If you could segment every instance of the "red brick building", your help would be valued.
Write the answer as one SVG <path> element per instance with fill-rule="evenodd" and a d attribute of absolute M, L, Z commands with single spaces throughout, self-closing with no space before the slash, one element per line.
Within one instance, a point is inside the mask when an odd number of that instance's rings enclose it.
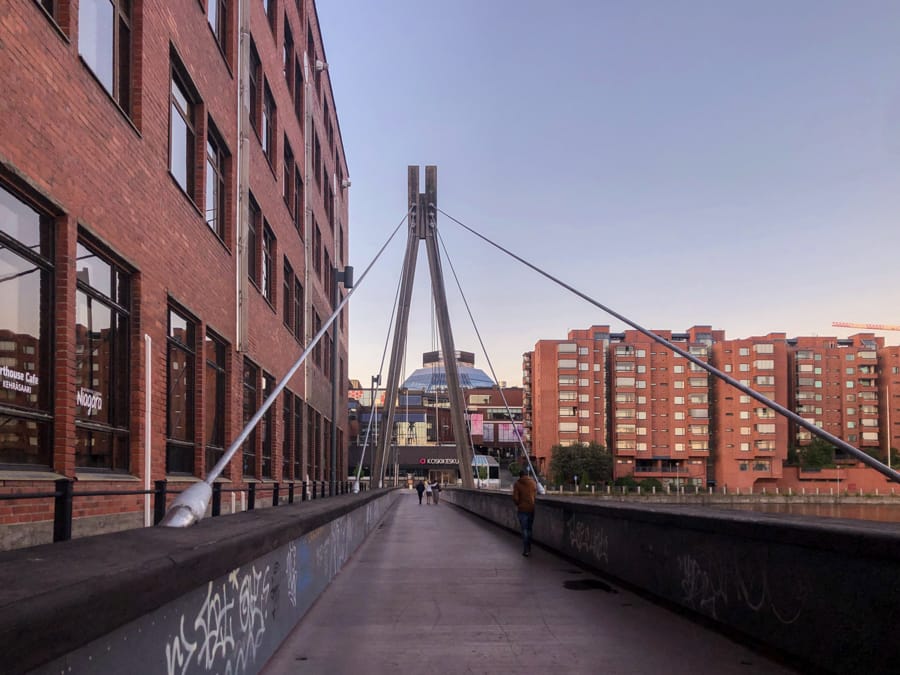
<path fill-rule="evenodd" d="M 9 0 L 0 14 L 0 120 L 0 263 L 2 388 L 0 392 L 0 491 L 48 490 L 58 477 L 75 478 L 75 491 L 143 488 L 152 478 L 186 483 L 204 476 L 333 311 L 336 271 L 347 265 L 347 168 L 314 1 L 203 0 L 183 3 L 147 3 L 140 0 Z M 346 315 L 338 319 L 338 345 L 328 333 L 224 473 L 230 486 L 329 478 L 329 433 L 335 422 L 339 439 L 337 476 L 346 476 Z M 143 497 L 75 499 L 75 534 L 142 524 L 145 518 Z M 0 501 L 0 523 L 18 544 L 47 540 L 48 524 L 25 527 L 9 524 L 48 520 L 53 500 Z M 332 378 L 340 384 L 338 420 L 332 420 Z M 332 372 L 332 350 L 338 351 L 337 372 Z"/>
<path fill-rule="evenodd" d="M 827 469 L 819 473 L 785 467 L 789 449 L 809 444 L 813 434 L 635 330 L 613 335 L 606 326 L 569 332 L 569 340 L 541 340 L 523 357 L 524 407 L 526 438 L 543 471 L 549 466 L 552 446 L 594 441 L 610 449 L 614 458 L 614 477 L 656 478 L 666 484 L 715 485 L 736 489 L 815 488 L 833 479 Z M 724 331 L 696 325 L 684 333 L 656 332 L 779 404 L 794 411 L 830 433 L 885 461 L 888 445 L 900 448 L 900 350 L 869 334 L 857 334 L 847 339 L 810 337 L 787 338 L 781 333 L 726 341 Z M 834 459 L 854 489 L 885 489 L 886 478 L 839 450 Z"/>

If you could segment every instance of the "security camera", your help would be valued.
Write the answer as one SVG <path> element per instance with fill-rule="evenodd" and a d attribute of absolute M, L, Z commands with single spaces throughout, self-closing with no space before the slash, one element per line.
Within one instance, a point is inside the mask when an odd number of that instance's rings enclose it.
<path fill-rule="evenodd" d="M 341 184 L 343 188 L 349 188 L 351 185 L 351 181 L 348 179 L 343 179 Z"/>
<path fill-rule="evenodd" d="M 320 71 L 327 70 L 328 68 L 328 64 L 320 60 L 316 60 L 315 63 L 315 67 L 316 71 Z"/>

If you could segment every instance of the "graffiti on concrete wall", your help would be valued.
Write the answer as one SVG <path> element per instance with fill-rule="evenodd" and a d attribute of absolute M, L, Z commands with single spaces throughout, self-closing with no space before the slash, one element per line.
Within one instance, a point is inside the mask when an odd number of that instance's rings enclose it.
<path fill-rule="evenodd" d="M 715 554 L 699 557 L 689 554 L 677 555 L 676 563 L 680 580 L 681 601 L 685 606 L 717 619 L 726 609 L 741 608 L 755 613 L 768 612 L 783 625 L 789 625 L 797 621 L 801 615 L 808 589 L 802 582 L 789 584 L 775 593 L 772 589 L 768 566 L 762 561 L 742 560 L 736 551 L 727 556 Z"/>
<path fill-rule="evenodd" d="M 272 575 L 268 566 L 259 571 L 254 564 L 242 573 L 240 567 L 232 571 L 221 585 L 208 584 L 206 598 L 193 617 L 182 614 L 179 620 L 179 634 L 165 645 L 165 651 L 168 675 L 183 675 L 194 663 L 209 672 L 222 672 L 236 675 L 247 672 L 247 665 L 256 662 L 257 653 L 266 630 Z M 184 625 L 187 619 L 188 625 L 187 632 Z"/>
<path fill-rule="evenodd" d="M 569 545 L 572 549 L 580 554 L 589 554 L 595 561 L 608 563 L 609 545 L 608 538 L 603 528 L 584 521 L 580 520 L 570 524 L 568 529 L 569 537 Z"/>

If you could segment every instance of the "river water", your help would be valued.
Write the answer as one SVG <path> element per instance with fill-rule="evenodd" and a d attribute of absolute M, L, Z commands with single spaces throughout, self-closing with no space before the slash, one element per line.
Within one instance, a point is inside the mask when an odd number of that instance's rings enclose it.
<path fill-rule="evenodd" d="M 807 516 L 867 520 L 900 523 L 900 504 L 872 504 L 792 503 L 777 504 L 762 503 L 758 504 L 740 504 L 728 505 L 729 509 L 747 510 L 771 513 L 783 513 Z"/>

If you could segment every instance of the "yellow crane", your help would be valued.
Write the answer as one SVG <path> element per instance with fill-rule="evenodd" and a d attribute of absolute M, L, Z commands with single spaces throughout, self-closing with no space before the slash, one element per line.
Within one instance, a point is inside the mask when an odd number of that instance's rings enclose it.
<path fill-rule="evenodd" d="M 832 322 L 832 327 L 839 327 L 858 328 L 881 331 L 900 331 L 900 325 L 866 323 L 844 322 L 837 322 Z"/>

